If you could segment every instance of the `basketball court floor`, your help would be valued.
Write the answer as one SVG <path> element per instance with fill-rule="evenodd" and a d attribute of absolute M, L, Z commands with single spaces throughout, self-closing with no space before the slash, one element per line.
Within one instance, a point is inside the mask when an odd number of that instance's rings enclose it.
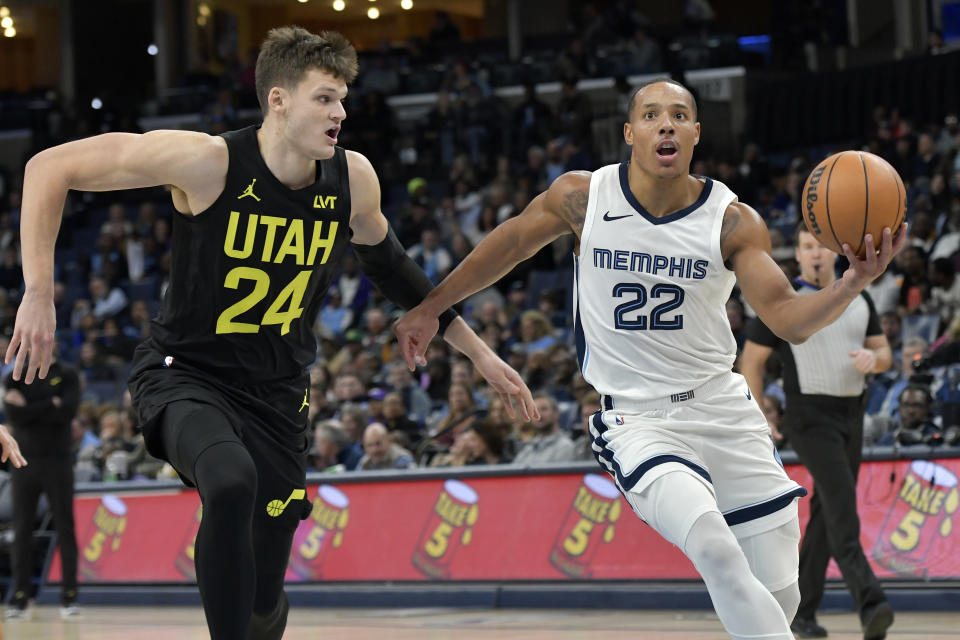
<path fill-rule="evenodd" d="M 285 640 L 472 640 L 499 639 L 524 640 L 593 640 L 601 637 L 607 640 L 722 640 L 728 639 L 714 613 L 693 611 L 638 611 L 479 609 L 315 609 L 302 608 L 291 610 Z M 58 607 L 38 606 L 33 608 L 31 620 L 5 621 L 3 627 L 6 640 L 209 640 L 200 607 L 85 607 L 81 618 L 67 622 L 60 620 Z M 960 637 L 960 612 L 899 612 L 888 639 L 941 640 Z M 861 638 L 856 618 L 851 612 L 821 615 L 820 622 L 828 629 L 832 640 L 857 640 Z"/>

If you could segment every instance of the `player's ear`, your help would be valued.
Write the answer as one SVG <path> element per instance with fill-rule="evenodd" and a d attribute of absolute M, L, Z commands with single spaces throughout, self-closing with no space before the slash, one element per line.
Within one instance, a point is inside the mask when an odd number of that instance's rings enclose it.
<path fill-rule="evenodd" d="M 631 146 L 633 145 L 633 133 L 631 124 L 627 121 L 624 125 L 624 138 L 627 144 Z"/>
<path fill-rule="evenodd" d="M 268 96 L 268 104 L 271 111 L 283 111 L 289 102 L 290 98 L 289 92 L 281 87 L 275 86 L 270 89 Z"/>
<path fill-rule="evenodd" d="M 698 144 L 700 139 L 701 127 L 700 122 L 696 122 L 695 125 L 696 135 L 694 143 L 694 146 Z"/>

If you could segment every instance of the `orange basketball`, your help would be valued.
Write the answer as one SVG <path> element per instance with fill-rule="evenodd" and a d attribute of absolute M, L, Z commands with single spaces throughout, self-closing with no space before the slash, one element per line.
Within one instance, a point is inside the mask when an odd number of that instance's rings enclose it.
<path fill-rule="evenodd" d="M 883 228 L 889 227 L 895 235 L 906 218 L 906 194 L 902 180 L 894 168 L 883 159 L 869 152 L 855 151 L 844 151 L 830 156 L 817 165 L 804 184 L 801 203 L 806 227 L 824 246 L 842 255 L 842 243 L 848 243 L 859 257 L 865 256 L 864 235 L 873 234 L 875 247 L 880 247 Z"/>

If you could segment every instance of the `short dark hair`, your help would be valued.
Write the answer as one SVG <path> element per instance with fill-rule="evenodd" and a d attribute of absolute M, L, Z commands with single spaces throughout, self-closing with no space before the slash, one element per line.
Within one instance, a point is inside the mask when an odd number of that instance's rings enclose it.
<path fill-rule="evenodd" d="M 638 95 L 645 88 L 654 84 L 661 83 L 671 84 L 679 87 L 683 89 L 689 94 L 693 107 L 693 114 L 695 122 L 698 117 L 698 104 L 693 90 L 680 82 L 670 78 L 660 78 L 640 85 L 633 93 L 629 101 L 626 116 L 629 121 L 635 106 Z"/>
<path fill-rule="evenodd" d="M 294 88 L 309 70 L 316 68 L 342 79 L 349 83 L 355 79 L 358 71 L 357 53 L 352 44 L 340 33 L 333 31 L 321 31 L 318 35 L 295 25 L 271 29 L 263 43 L 255 66 L 255 81 L 257 97 L 263 114 L 268 113 L 268 95 L 272 87 L 279 86 L 288 89 Z"/>

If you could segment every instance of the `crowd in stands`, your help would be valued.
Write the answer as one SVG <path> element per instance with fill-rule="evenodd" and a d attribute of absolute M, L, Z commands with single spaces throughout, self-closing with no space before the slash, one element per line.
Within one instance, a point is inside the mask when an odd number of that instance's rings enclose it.
<path fill-rule="evenodd" d="M 313 438 L 312 469 L 323 472 L 513 463 L 522 465 L 593 460 L 584 421 L 600 407 L 600 396 L 581 377 L 572 340 L 572 238 L 565 237 L 548 246 L 493 287 L 466 300 L 460 313 L 489 345 L 520 373 L 534 393 L 542 419 L 531 422 L 513 417 L 470 364 L 438 339 L 428 347 L 428 365 L 411 374 L 400 357 L 390 324 L 401 312 L 376 291 L 349 254 L 314 323 L 319 346 L 317 360 L 310 372 L 309 417 Z M 385 212 L 410 255 L 438 283 L 497 225 L 517 214 L 563 171 L 597 168 L 593 106 L 572 80 L 564 82 L 560 103 L 549 105 L 528 85 L 524 99 L 510 108 L 490 91 L 490 80 L 475 67 L 457 60 L 445 69 L 434 106 L 403 136 L 384 96 L 398 88 L 394 71 L 385 55 L 361 69 L 362 84 L 351 95 L 341 144 L 369 155 L 382 178 Z M 150 334 L 150 319 L 158 312 L 169 276 L 172 206 L 163 188 L 123 193 L 71 194 L 57 246 L 55 295 L 58 357 L 78 367 L 83 383 L 82 404 L 73 426 L 78 481 L 172 477 L 172 468 L 146 454 L 124 385 L 134 346 Z M 894 352 L 895 368 L 871 378 L 867 392 L 866 444 L 938 445 L 960 421 L 960 367 L 956 353 L 960 332 L 960 132 L 956 115 L 941 123 L 914 122 L 896 110 L 879 107 L 864 139 L 844 144 L 881 154 L 898 170 L 908 188 L 909 246 L 869 289 Z M 698 151 L 691 171 L 719 179 L 759 212 L 769 226 L 774 257 L 789 277 L 798 273 L 790 242 L 799 220 L 800 189 L 811 167 L 833 149 L 805 149 L 768 156 L 757 145 L 747 143 L 738 157 Z M 0 181 L 0 350 L 6 351 L 23 285 L 19 251 L 20 195 L 15 180 Z M 248 68 L 238 65 L 234 76 L 203 111 L 205 130 L 216 133 L 247 124 L 237 116 L 242 85 L 253 80 Z M 646 37 L 643 22 L 636 16 L 617 24 L 627 72 L 658 70 L 663 61 L 659 45 Z M 607 38 L 608 17 L 601 17 L 554 60 L 563 77 L 593 73 L 583 50 L 595 51 L 590 38 Z M 768 363 L 767 418 L 776 424 L 786 410 L 776 361 Z M 751 310 L 735 289 L 726 310 L 739 347 Z M 77 128 L 55 132 L 51 144 L 93 132 Z M 102 130 L 137 130 L 129 119 L 103 122 Z M 624 112 L 631 87 L 619 80 Z M 609 126 L 622 128 L 620 115 Z"/>

